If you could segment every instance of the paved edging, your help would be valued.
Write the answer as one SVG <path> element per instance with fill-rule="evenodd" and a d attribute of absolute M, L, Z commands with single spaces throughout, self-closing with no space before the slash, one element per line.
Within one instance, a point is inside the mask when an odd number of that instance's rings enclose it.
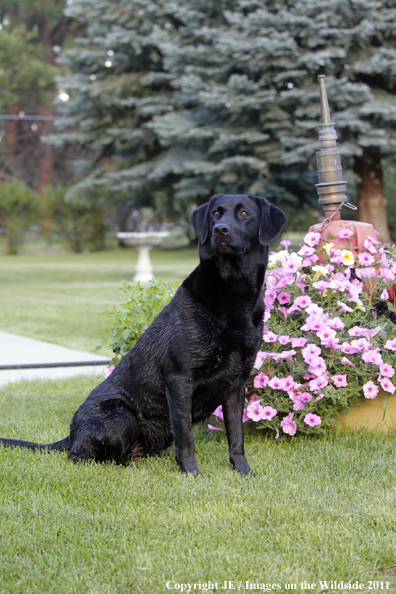
<path fill-rule="evenodd" d="M 57 379 L 66 378 L 78 375 L 95 375 L 103 378 L 109 359 L 105 357 L 29 338 L 6 332 L 0 330 L 0 367 L 0 385 L 23 380 L 27 381 L 35 379 Z"/>

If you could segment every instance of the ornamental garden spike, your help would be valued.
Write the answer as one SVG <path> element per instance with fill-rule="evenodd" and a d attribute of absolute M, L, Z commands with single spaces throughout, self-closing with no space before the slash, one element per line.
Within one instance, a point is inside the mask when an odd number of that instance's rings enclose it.
<path fill-rule="evenodd" d="M 343 204 L 347 202 L 346 189 L 346 183 L 343 178 L 340 152 L 336 145 L 337 135 L 335 129 L 335 124 L 331 121 L 330 112 L 325 83 L 325 76 L 320 74 L 319 78 L 321 110 L 321 122 L 319 125 L 319 137 L 322 147 L 320 151 L 316 152 L 318 174 L 319 182 L 316 186 L 319 197 L 318 203 L 322 205 L 326 219 L 330 218 L 336 220 L 341 219 L 340 211 Z"/>

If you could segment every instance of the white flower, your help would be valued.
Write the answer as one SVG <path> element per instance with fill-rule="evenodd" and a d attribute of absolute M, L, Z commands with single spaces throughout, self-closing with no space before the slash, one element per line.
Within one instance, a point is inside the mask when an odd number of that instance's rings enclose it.
<path fill-rule="evenodd" d="M 342 250 L 341 255 L 341 259 L 344 265 L 345 264 L 347 266 L 352 266 L 355 262 L 355 260 L 354 256 L 352 252 L 348 250 Z"/>

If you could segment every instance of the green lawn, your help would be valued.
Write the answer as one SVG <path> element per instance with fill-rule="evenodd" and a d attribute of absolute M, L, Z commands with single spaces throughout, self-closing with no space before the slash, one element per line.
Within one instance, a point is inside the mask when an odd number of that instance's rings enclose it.
<path fill-rule="evenodd" d="M 138 253 L 132 249 L 128 250 L 118 249 L 110 251 L 87 254 L 52 255 L 28 255 L 12 256 L 0 255 L 0 330 L 6 331 L 82 350 L 93 351 L 99 343 L 99 334 L 104 327 L 106 319 L 97 314 L 109 310 L 115 304 L 127 301 L 125 294 L 119 290 L 125 280 L 131 282 Z M 192 248 L 172 251 L 151 251 L 155 277 L 165 279 L 184 279 L 194 268 L 198 262 L 197 250 Z M 104 349 L 100 354 L 109 355 Z"/>
<path fill-rule="evenodd" d="M 0 594 L 118 594 L 182 592 L 182 584 L 192 584 L 191 592 L 252 592 L 256 583 L 264 592 L 352 592 L 336 585 L 324 590 L 319 582 L 360 582 L 360 592 L 396 592 L 396 434 L 332 433 L 320 438 L 288 438 L 279 442 L 258 432 L 246 437 L 247 457 L 258 478 L 243 478 L 230 469 L 225 436 L 221 433 L 212 434 L 200 427 L 196 429 L 197 459 L 203 476 L 196 479 L 183 476 L 177 468 L 172 447 L 158 457 L 124 467 L 91 463 L 73 465 L 64 453 L 43 454 L 0 447 Z M 0 329 L 91 351 L 97 345 L 104 320 L 96 314 L 123 300 L 123 295 L 115 289 L 131 277 L 134 255 L 129 251 L 119 251 L 84 255 L 0 257 Z M 51 442 L 66 436 L 72 414 L 99 380 L 85 377 L 59 381 L 40 381 L 8 385 L 0 389 L 0 436 Z M 196 265 L 196 251 L 152 254 L 157 277 L 182 278 Z M 309 589 L 301 588 L 303 583 L 316 584 Z"/>
<path fill-rule="evenodd" d="M 43 454 L 0 447 L 1 505 L 1 536 L 0 593 L 101 593 L 160 593 L 170 591 L 165 587 L 168 580 L 180 583 L 218 582 L 209 592 L 233 592 L 228 588 L 222 590 L 219 585 L 228 580 L 281 584 L 281 592 L 286 592 L 285 583 L 298 585 L 295 592 L 302 592 L 301 581 L 315 583 L 314 592 L 320 592 L 319 580 L 357 580 L 368 585 L 369 580 L 381 580 L 388 584 L 387 592 L 395 592 L 396 562 L 395 514 L 396 436 L 381 437 L 347 433 L 312 439 L 297 438 L 278 443 L 259 434 L 247 436 L 247 458 L 258 475 L 256 479 L 240 477 L 229 467 L 225 437 L 197 428 L 196 433 L 197 457 L 203 476 L 196 479 L 183 477 L 177 468 L 172 447 L 159 457 L 124 467 L 91 463 L 75 465 L 62 453 Z M 95 384 L 95 380 L 75 378 L 71 380 L 13 385 L 0 390 L 1 421 L 0 434 L 49 442 L 66 436 L 72 412 Z"/>

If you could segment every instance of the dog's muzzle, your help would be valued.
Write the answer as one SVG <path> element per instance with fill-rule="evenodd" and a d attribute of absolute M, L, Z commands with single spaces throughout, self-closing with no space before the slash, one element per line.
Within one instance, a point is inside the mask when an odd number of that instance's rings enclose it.
<path fill-rule="evenodd" d="M 245 251 L 239 242 L 235 242 L 235 238 L 231 232 L 231 229 L 229 225 L 225 223 L 218 223 L 213 227 L 212 242 L 212 249 L 216 252 L 220 254 L 239 254 Z"/>

